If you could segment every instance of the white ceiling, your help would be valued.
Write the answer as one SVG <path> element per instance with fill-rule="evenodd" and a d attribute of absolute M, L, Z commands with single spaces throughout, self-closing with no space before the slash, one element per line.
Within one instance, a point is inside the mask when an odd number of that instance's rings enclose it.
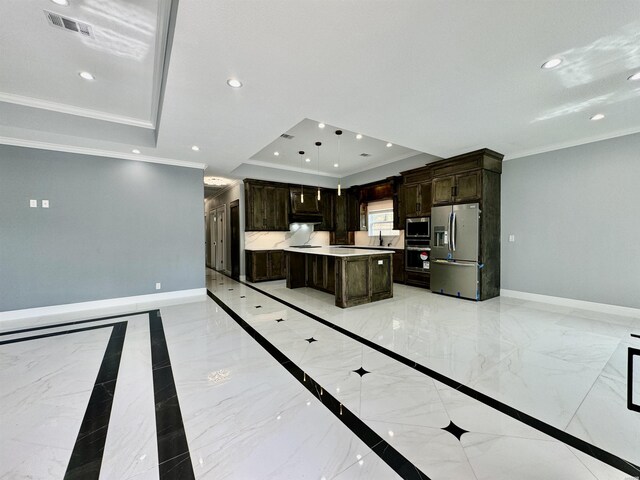
<path fill-rule="evenodd" d="M 49 148 L 187 164 L 208 163 L 206 174 L 233 177 L 233 171 L 305 119 L 311 119 L 420 152 L 446 157 L 486 146 L 510 158 L 640 131 L 640 83 L 625 80 L 640 69 L 640 20 L 637 0 L 554 0 L 306 0 L 184 0 L 179 2 L 159 126 L 152 142 L 117 133 L 99 122 L 64 132 L 60 125 L 82 115 L 83 111 L 67 111 L 63 116 L 39 116 L 43 106 L 35 101 L 26 113 L 0 104 L 0 142 L 39 145 Z M 70 7 L 59 7 L 47 0 L 13 1 L 0 3 L 3 27 L 0 37 L 0 101 L 12 96 L 35 98 L 54 111 L 57 105 L 104 113 L 103 123 L 128 118 L 153 122 L 153 82 L 159 80 L 157 46 L 147 34 L 152 25 L 161 25 L 167 2 L 147 0 L 126 1 L 70 0 Z M 72 34 L 53 30 L 44 19 L 43 8 L 110 29 L 114 39 L 130 38 L 145 45 L 146 53 L 138 60 L 78 41 Z M 144 25 L 141 32 L 110 16 L 131 14 Z M 84 84 L 76 75 L 78 70 L 95 70 L 98 82 Z M 565 60 L 556 70 L 544 71 L 539 65 L 557 55 Z M 238 77 L 245 85 L 239 90 L 226 86 L 229 77 Z M 331 162 L 321 167 L 323 174 L 336 175 Z M 592 114 L 605 113 L 604 121 L 589 121 Z M 117 7 L 107 12 L 95 12 L 105 4 Z M 131 155 L 132 148 L 140 148 L 140 156 Z M 29 125 L 25 117 L 39 120 Z"/>

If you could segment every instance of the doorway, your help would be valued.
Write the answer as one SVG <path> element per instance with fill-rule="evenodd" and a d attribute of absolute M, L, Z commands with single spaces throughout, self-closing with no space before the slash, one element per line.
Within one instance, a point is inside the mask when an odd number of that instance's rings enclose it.
<path fill-rule="evenodd" d="M 236 200 L 230 203 L 230 225 L 231 237 L 230 242 L 231 256 L 230 260 L 231 262 L 230 269 L 232 278 L 239 279 L 240 273 L 240 228 L 239 205 L 239 201 Z"/>
<path fill-rule="evenodd" d="M 215 252 L 215 269 L 219 271 L 225 271 L 225 245 L 226 223 L 226 205 L 223 205 L 215 210 L 216 221 L 215 224 L 215 233 L 216 237 L 215 244 L 216 251 Z"/>

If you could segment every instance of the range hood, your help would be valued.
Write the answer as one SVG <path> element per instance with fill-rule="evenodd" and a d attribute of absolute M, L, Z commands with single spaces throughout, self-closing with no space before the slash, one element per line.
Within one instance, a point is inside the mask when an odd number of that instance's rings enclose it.
<path fill-rule="evenodd" d="M 323 218 L 321 214 L 309 213 L 304 213 L 301 212 L 297 213 L 289 213 L 289 224 L 297 223 L 312 224 L 318 224 L 322 223 Z"/>

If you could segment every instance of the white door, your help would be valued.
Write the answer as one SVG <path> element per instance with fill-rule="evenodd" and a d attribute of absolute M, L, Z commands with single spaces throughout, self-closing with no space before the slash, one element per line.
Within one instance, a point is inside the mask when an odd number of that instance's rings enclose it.
<path fill-rule="evenodd" d="M 225 260 L 226 238 L 225 234 L 226 232 L 226 218 L 225 205 L 216 210 L 216 226 L 217 224 L 216 233 L 216 253 L 215 270 L 225 271 L 224 258 Z"/>

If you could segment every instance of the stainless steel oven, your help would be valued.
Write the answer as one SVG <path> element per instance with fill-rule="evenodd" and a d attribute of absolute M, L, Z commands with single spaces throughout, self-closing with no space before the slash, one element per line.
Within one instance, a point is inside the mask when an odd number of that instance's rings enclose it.
<path fill-rule="evenodd" d="M 430 224 L 430 217 L 421 217 L 419 218 L 406 218 L 405 238 L 410 239 L 420 239 L 424 241 L 428 245 L 431 233 Z"/>
<path fill-rule="evenodd" d="M 420 245 L 415 242 L 408 242 L 405 246 L 405 270 L 427 273 L 430 271 L 430 247 L 427 245 Z"/>

